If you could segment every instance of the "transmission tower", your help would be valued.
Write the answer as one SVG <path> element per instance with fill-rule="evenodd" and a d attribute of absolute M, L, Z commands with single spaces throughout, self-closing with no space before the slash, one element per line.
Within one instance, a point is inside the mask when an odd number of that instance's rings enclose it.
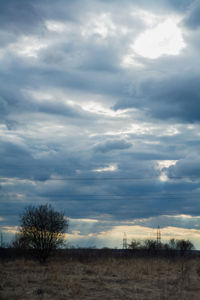
<path fill-rule="evenodd" d="M 158 248 L 161 244 L 161 235 L 160 226 L 158 225 L 156 237 L 157 246 Z"/>
<path fill-rule="evenodd" d="M 125 232 L 124 231 L 123 240 L 123 249 L 127 249 L 127 236 Z"/>

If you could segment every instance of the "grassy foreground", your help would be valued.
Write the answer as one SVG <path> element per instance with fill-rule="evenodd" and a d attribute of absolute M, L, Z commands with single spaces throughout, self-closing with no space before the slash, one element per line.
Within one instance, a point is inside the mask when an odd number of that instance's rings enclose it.
<path fill-rule="evenodd" d="M 98 259 L 91 262 L 66 261 L 62 259 L 55 261 L 51 261 L 46 265 L 42 265 L 35 261 L 27 261 L 23 259 L 19 259 L 12 261 L 4 261 L 0 262 L 0 300 L 39 299 L 50 299 L 54 300 L 79 299 L 87 300 L 108 299 L 120 299 L 155 300 L 159 299 L 182 300 L 200 300 L 200 263 L 199 259 L 181 260 L 168 260 L 161 258 L 139 258 L 125 259 L 107 258 L 105 259 Z"/>

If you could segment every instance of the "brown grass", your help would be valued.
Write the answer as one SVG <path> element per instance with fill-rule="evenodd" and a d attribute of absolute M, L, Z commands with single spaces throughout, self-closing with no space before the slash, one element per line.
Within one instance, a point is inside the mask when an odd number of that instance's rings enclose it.
<path fill-rule="evenodd" d="M 54 299 L 52 300 L 81 299 L 93 300 L 101 299 L 105 300 L 110 299 L 160 300 L 164 300 L 168 299 L 173 300 L 200 300 L 200 263 L 198 259 L 186 260 L 169 260 L 152 258 L 144 259 L 140 258 L 130 259 L 122 259 L 106 258 L 87 263 L 83 263 L 76 261 L 68 261 L 61 260 L 49 262 L 47 265 L 42 265 L 34 261 L 27 261 L 23 259 L 6 262 L 0 262 L 0 300 L 39 299 Z"/>

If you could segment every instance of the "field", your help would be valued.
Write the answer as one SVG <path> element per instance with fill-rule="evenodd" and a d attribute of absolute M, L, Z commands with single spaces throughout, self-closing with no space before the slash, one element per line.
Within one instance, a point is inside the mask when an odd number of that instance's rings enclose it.
<path fill-rule="evenodd" d="M 108 257 L 85 262 L 81 262 L 77 260 L 65 260 L 64 258 L 50 261 L 46 264 L 42 265 L 33 260 L 18 259 L 0 262 L 0 300 L 39 299 L 50 299 L 54 300 L 79 299 L 95 300 L 100 299 L 120 299 L 155 300 L 159 299 L 182 300 L 200 300 L 200 261 L 198 258 L 185 260 L 181 259 L 147 258 L 133 258 L 129 259 L 115 258 Z"/>

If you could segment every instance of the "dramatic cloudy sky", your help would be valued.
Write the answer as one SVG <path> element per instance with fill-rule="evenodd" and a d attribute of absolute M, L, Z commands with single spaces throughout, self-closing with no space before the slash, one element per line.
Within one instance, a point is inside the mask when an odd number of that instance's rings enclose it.
<path fill-rule="evenodd" d="M 1 141 L 0 154 L 1 158 L 0 169 L 1 180 L 0 221 L 1 230 L 7 237 L 17 229 L 19 215 L 27 205 L 49 203 L 57 210 L 64 210 L 70 224 L 67 236 L 70 245 L 97 246 L 121 246 L 124 231 L 130 241 L 133 238 L 154 238 L 157 226 L 160 225 L 163 241 L 172 238 L 190 238 L 200 249 L 200 63 L 200 1 L 186 0 L 123 0 L 56 0 L 0 0 L 0 78 L 0 137 Z"/>

